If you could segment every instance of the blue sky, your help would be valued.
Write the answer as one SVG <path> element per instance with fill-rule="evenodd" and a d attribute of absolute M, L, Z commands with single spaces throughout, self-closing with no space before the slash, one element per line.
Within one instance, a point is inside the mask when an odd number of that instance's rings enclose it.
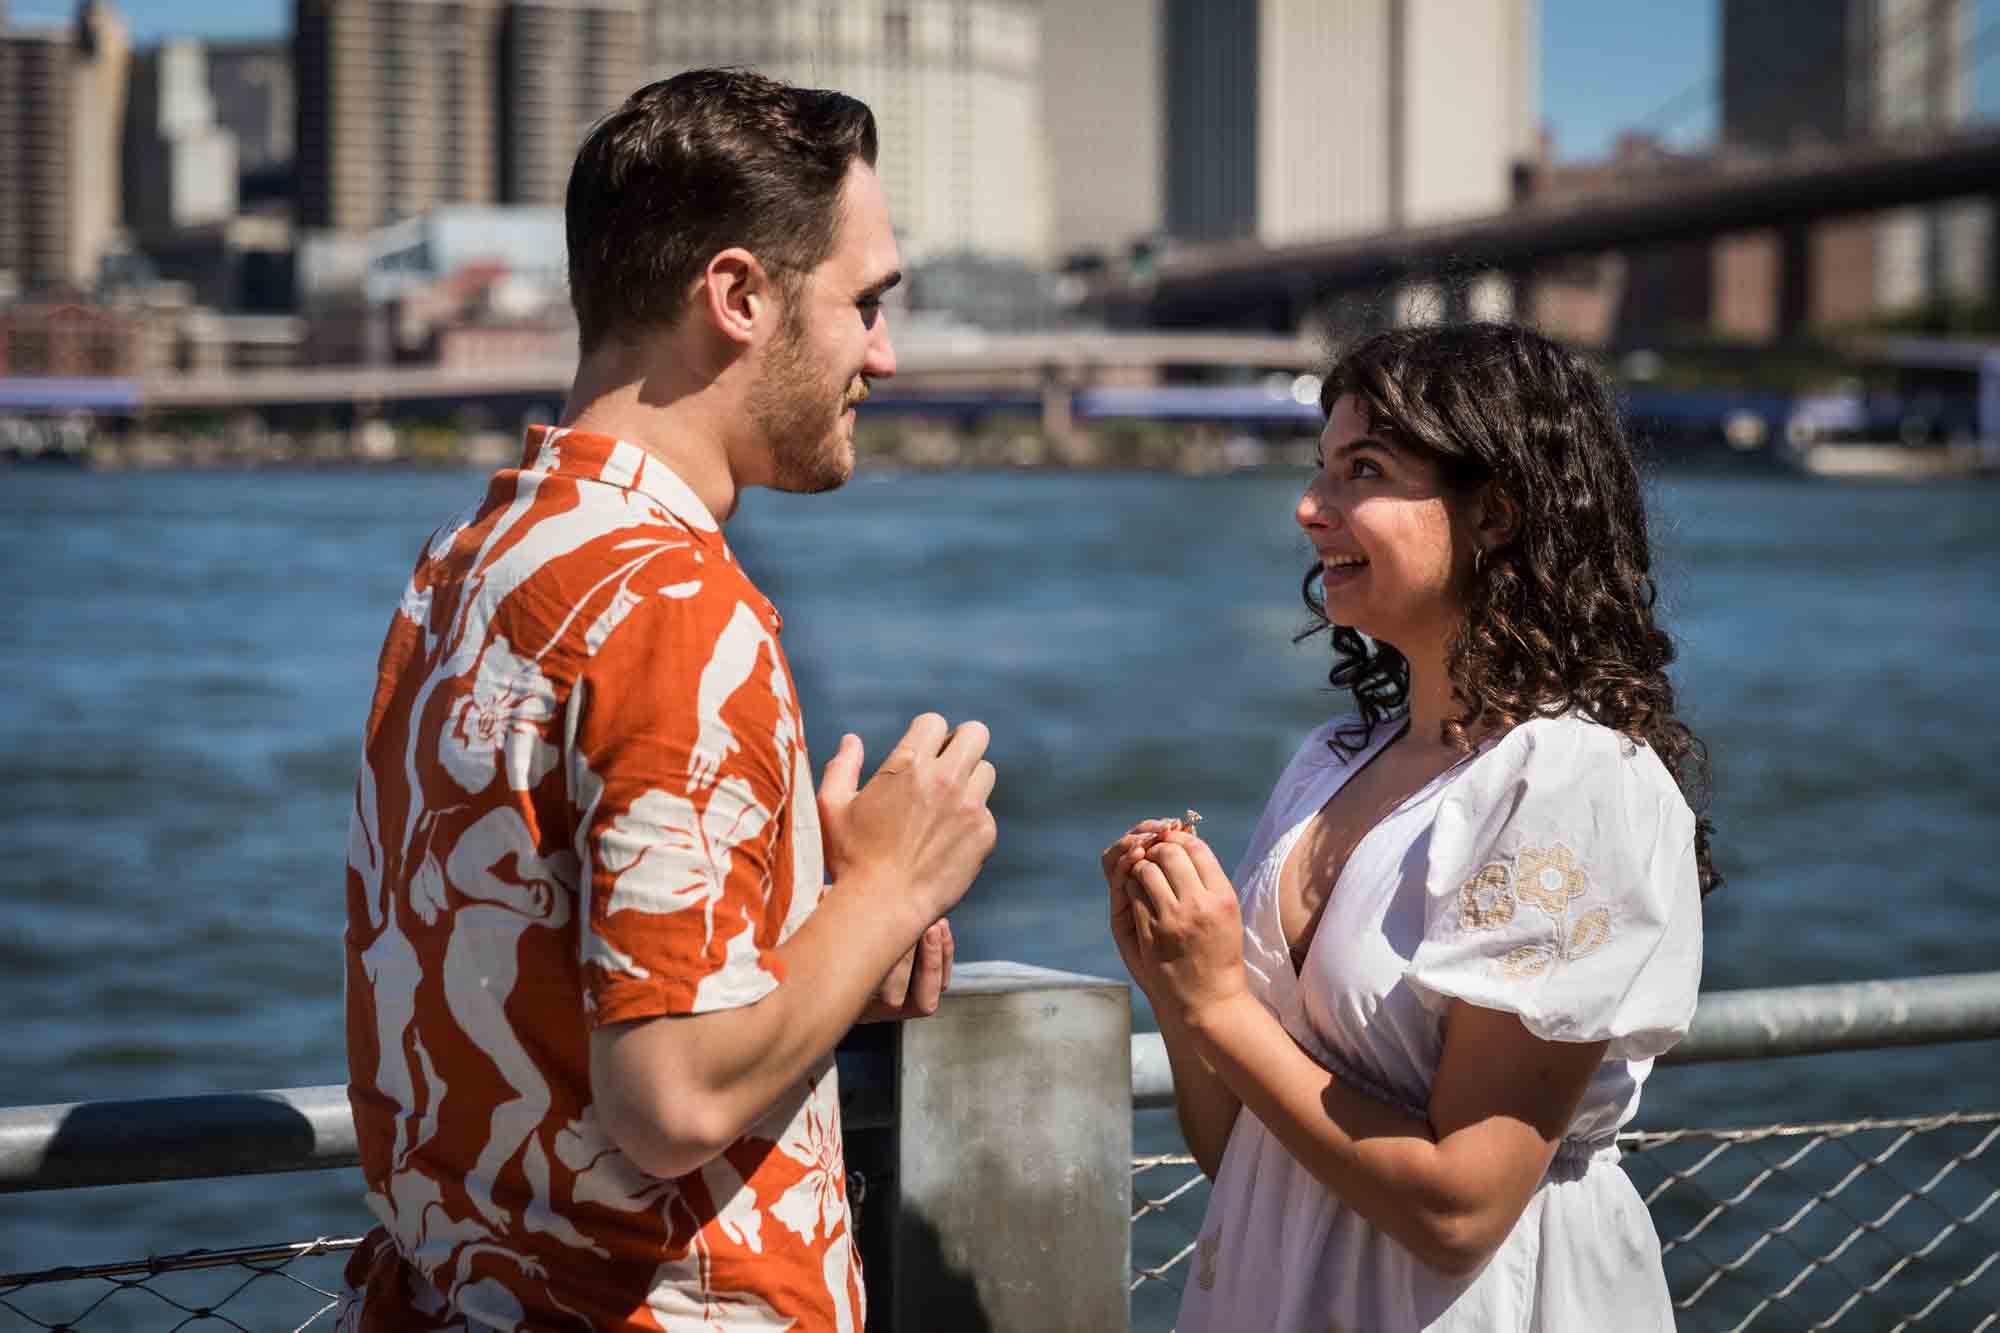
<path fill-rule="evenodd" d="M 1680 143 L 1701 140 L 1714 132 L 1718 0 L 1541 0 L 1541 88 L 1543 121 L 1554 133 L 1558 157 L 1574 158 L 1602 156 L 1622 127 L 1644 125 Z M 135 39 L 144 43 L 179 34 L 219 37 L 275 36 L 289 24 L 290 0 L 116 0 L 131 24 Z M 1983 115 L 2000 114 L 2000 56 L 1995 56 L 1977 76 L 1978 101 Z M 10 0 L 16 20 L 48 18 L 71 12 L 74 6 L 54 0 Z M 1974 0 L 1973 31 L 1982 32 L 2000 19 L 2000 0 Z"/>

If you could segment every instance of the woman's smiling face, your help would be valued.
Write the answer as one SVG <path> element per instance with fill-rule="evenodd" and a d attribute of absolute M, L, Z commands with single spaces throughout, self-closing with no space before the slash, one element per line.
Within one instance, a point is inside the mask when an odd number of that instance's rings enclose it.
<path fill-rule="evenodd" d="M 1465 615 L 1463 592 L 1472 562 L 1473 497 L 1453 493 L 1434 460 L 1372 429 L 1360 400 L 1349 394 L 1337 400 L 1318 445 L 1319 468 L 1300 499 L 1295 516 L 1321 560 L 1321 582 L 1327 618 L 1412 654 L 1440 652 Z"/>

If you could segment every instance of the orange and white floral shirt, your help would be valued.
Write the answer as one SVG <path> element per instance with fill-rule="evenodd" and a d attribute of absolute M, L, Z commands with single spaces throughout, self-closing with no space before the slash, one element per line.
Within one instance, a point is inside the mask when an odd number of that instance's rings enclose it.
<path fill-rule="evenodd" d="M 350 1094 L 376 1228 L 350 1261 L 340 1329 L 861 1329 L 865 1304 L 847 1199 L 836 1081 L 831 1059 L 701 1171 L 670 1181 L 640 1172 L 599 1128 L 590 1097 L 587 1050 L 594 1025 L 749 1005 L 784 981 L 776 948 L 811 914 L 824 885 L 821 836 L 799 709 L 772 607 L 737 565 L 713 517 L 679 477 L 637 446 L 602 436 L 535 427 L 519 468 L 497 472 L 481 505 L 437 532 L 419 561 L 382 648 L 350 838 L 346 948 Z"/>

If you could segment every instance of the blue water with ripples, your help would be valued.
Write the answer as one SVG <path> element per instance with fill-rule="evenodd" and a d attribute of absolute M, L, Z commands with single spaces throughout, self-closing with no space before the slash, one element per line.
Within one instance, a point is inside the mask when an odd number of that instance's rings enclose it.
<path fill-rule="evenodd" d="M 344 1082 L 340 997 L 344 846 L 358 736 L 386 617 L 428 531 L 482 490 L 473 472 L 368 470 L 137 474 L 18 468 L 0 472 L 0 913 L 0 1105 Z M 879 759 L 911 714 L 926 708 L 991 724 L 1001 843 L 955 920 L 962 958 L 1006 958 L 1121 976 L 1104 922 L 1095 851 L 1136 818 L 1195 805 L 1226 860 L 1239 852 L 1279 766 L 1329 708 L 1323 640 L 1297 645 L 1299 579 L 1311 555 L 1289 517 L 1302 474 L 867 474 L 830 497 L 751 495 L 729 533 L 743 561 L 780 606 L 816 756 L 854 729 Z M 2000 528 L 1992 486 L 1840 487 L 1775 476 L 1665 476 L 1653 488 L 1666 617 L 1684 646 L 1676 673 L 1686 712 L 1715 751 L 1718 862 L 1732 882 L 1709 902 L 1706 986 L 1724 988 L 1991 969 L 1996 854 Z M 352 1173 L 0 1198 L 0 1271 L 365 1229 Z M 1649 1092 L 1642 1125 L 1737 1123 L 2000 1105 L 2000 1069 L 1989 1045 L 1664 1071 Z M 164 1326 L 139 1307 L 88 1328 Z"/>

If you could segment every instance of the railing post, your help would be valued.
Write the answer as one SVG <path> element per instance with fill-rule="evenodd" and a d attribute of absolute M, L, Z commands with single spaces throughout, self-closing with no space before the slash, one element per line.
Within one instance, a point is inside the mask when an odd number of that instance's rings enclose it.
<path fill-rule="evenodd" d="M 881 1208 L 878 1181 L 869 1178 L 860 1236 L 870 1273 L 870 1329 L 909 1333 L 940 1329 L 978 1333 L 1122 1333 L 1128 1326 L 1132 1122 L 1129 989 L 1124 983 L 1009 963 L 978 963 L 959 967 L 935 1017 L 900 1025 L 895 1056 L 896 1121 L 889 1142 L 857 1142 L 862 1154 L 893 1160 L 893 1205 Z"/>

